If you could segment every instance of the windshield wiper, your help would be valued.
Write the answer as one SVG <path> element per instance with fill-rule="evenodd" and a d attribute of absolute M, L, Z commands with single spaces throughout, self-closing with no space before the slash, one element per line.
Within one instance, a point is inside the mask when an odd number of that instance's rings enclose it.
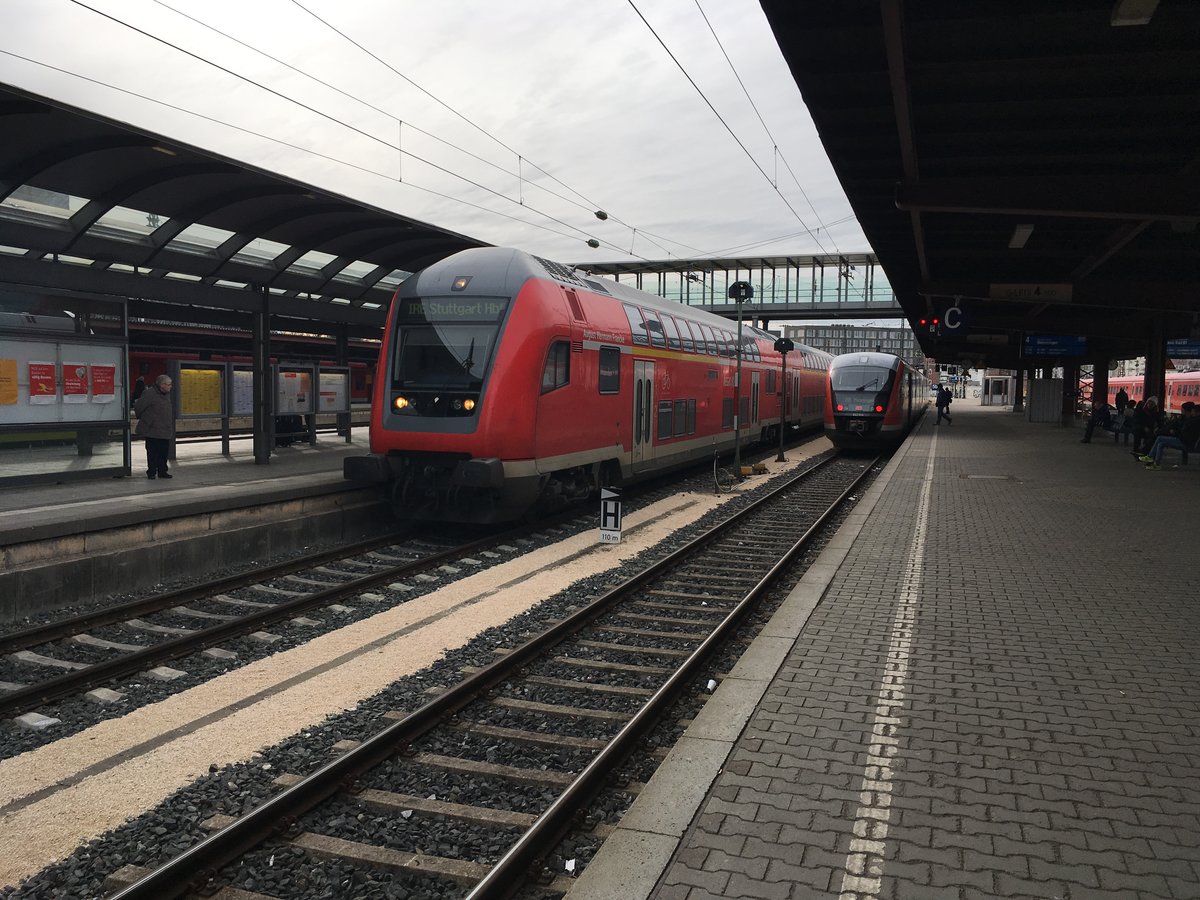
<path fill-rule="evenodd" d="M 877 376 L 870 381 L 865 383 L 861 386 L 855 389 L 856 393 L 857 392 L 865 391 L 868 387 L 873 385 L 878 389 L 879 377 Z"/>
<path fill-rule="evenodd" d="M 474 365 L 473 353 L 475 345 L 475 338 L 472 338 L 469 347 L 467 355 L 461 362 L 465 374 L 469 374 Z"/>

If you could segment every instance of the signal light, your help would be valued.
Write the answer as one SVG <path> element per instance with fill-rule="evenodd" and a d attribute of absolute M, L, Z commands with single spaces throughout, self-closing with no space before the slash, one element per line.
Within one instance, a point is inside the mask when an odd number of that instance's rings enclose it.
<path fill-rule="evenodd" d="M 839 412 L 844 411 L 844 405 L 842 404 L 837 404 L 837 409 Z"/>
<path fill-rule="evenodd" d="M 883 412 L 884 408 L 882 405 L 876 405 L 875 410 L 875 412 L 879 413 Z"/>

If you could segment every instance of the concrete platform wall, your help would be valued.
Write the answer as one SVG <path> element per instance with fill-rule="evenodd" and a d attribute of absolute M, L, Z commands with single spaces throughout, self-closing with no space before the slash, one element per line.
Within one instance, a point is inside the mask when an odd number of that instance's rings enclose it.
<path fill-rule="evenodd" d="M 299 552 L 308 546 L 362 538 L 392 526 L 390 512 L 374 490 L 363 490 L 316 496 L 258 506 L 191 515 L 81 534 L 32 541 L 0 547 L 0 626 L 28 616 L 116 594 L 150 589 L 159 584 L 178 581 L 183 575 L 202 579 L 228 568 Z"/>

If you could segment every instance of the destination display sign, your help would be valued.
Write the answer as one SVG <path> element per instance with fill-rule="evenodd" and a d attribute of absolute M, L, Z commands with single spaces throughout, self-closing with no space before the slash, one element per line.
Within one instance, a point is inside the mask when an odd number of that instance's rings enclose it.
<path fill-rule="evenodd" d="M 1184 359 L 1195 359 L 1200 358 L 1200 340 L 1186 339 L 1167 340 L 1167 350 L 1166 354 L 1169 358 Z"/>
<path fill-rule="evenodd" d="M 1087 340 L 1085 336 L 1044 335 L 1026 335 L 1024 346 L 1024 355 L 1028 357 L 1032 356 L 1043 357 L 1074 357 L 1083 356 L 1087 351 Z"/>
<path fill-rule="evenodd" d="M 422 321 L 437 322 L 460 321 L 496 321 L 503 315 L 507 307 L 507 300 L 494 298 L 455 297 L 457 298 L 400 298 L 399 319 L 406 322 Z"/>

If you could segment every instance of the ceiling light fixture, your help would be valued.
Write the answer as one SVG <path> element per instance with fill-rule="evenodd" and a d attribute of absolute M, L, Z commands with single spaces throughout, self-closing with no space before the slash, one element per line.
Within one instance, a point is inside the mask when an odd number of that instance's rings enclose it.
<path fill-rule="evenodd" d="M 1034 224 L 1017 224 L 1008 244 L 1009 249 L 1023 249 L 1034 229 Z"/>

